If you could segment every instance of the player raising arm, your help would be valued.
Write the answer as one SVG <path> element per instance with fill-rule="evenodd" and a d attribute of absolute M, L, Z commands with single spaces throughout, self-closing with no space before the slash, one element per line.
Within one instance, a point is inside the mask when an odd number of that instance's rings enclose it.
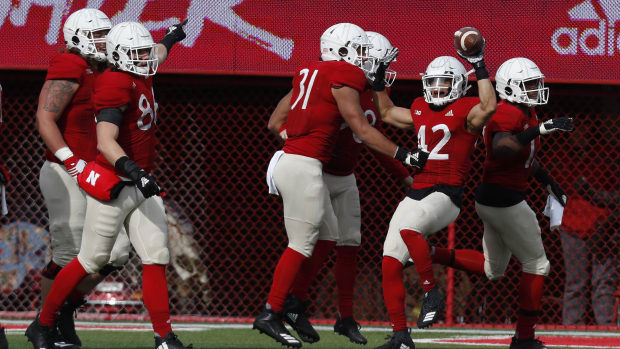
<path fill-rule="evenodd" d="M 436 285 L 432 269 L 432 263 L 426 237 L 446 227 L 457 218 L 460 211 L 464 181 L 468 177 L 471 166 L 471 156 L 476 141 L 484 126 L 496 110 L 496 97 L 483 60 L 484 47 L 476 56 L 463 57 L 474 66 L 480 98 L 464 97 L 468 88 L 468 79 L 466 70 L 458 60 L 449 56 L 441 56 L 431 62 L 422 77 L 424 96 L 415 99 L 410 109 L 395 106 L 385 91 L 381 80 L 374 80 L 375 101 L 383 121 L 403 129 L 415 129 L 419 148 L 428 149 L 430 153 L 426 166 L 416 173 L 415 180 L 405 198 L 399 205 L 391 219 L 384 246 L 382 269 L 384 298 L 394 333 L 390 341 L 379 348 L 383 349 L 396 348 L 415 348 L 407 329 L 404 300 L 405 290 L 402 278 L 403 266 L 411 255 L 419 274 L 421 285 L 425 293 L 422 307 L 417 323 L 419 328 L 425 328 L 436 322 L 445 305 L 443 297 Z M 388 67 L 380 66 L 377 71 L 380 75 Z"/>

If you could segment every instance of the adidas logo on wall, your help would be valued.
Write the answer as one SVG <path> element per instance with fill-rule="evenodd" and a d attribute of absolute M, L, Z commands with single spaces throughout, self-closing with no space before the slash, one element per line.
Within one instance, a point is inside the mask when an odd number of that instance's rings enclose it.
<path fill-rule="evenodd" d="M 605 19 L 599 15 L 595 6 L 591 0 L 586 0 L 576 5 L 568 11 L 568 15 L 571 21 L 581 21 L 594 22 L 598 21 L 598 28 L 588 28 L 580 32 L 578 27 L 561 27 L 555 30 L 551 38 L 551 44 L 554 50 L 561 55 L 577 55 L 581 52 L 590 56 L 614 56 L 616 52 L 620 52 L 620 36 L 617 36 L 615 30 L 615 22 L 620 20 L 620 0 L 597 0 L 604 15 Z M 593 37 L 597 44 L 592 47 L 592 44 L 588 45 L 588 41 L 594 41 L 589 37 Z"/>

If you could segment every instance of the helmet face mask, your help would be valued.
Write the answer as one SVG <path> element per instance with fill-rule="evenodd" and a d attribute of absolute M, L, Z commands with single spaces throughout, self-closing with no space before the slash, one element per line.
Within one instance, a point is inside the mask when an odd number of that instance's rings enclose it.
<path fill-rule="evenodd" d="M 424 94 L 424 98 L 427 103 L 437 106 L 442 106 L 452 102 L 464 96 L 469 88 L 468 84 L 467 73 L 464 67 L 456 58 L 448 56 L 442 56 L 434 59 L 427 68 L 426 72 L 422 74 L 422 79 Z"/>
<path fill-rule="evenodd" d="M 393 47 L 387 38 L 380 34 L 375 32 L 370 31 L 366 31 L 367 36 L 372 46 L 370 48 L 368 53 L 370 57 L 374 58 L 377 62 L 384 58 L 389 52 Z M 390 87 L 396 79 L 397 73 L 392 69 L 388 67 L 385 73 L 384 83 L 386 87 Z M 372 82 L 374 78 L 378 64 L 374 64 L 376 65 L 366 74 L 368 79 Z M 396 61 L 395 58 L 392 62 Z"/>
<path fill-rule="evenodd" d="M 543 105 L 548 102 L 549 90 L 544 84 L 544 76 L 536 64 L 527 58 L 518 57 L 507 60 L 499 67 L 496 74 L 496 89 L 501 98 L 513 103 L 523 104 L 529 107 L 533 107 L 537 105 Z"/>
<path fill-rule="evenodd" d="M 72 13 L 67 19 L 63 27 L 63 33 L 66 46 L 70 49 L 73 48 L 79 50 L 80 54 L 87 57 L 91 57 L 97 61 L 104 62 L 106 58 L 105 38 L 108 32 L 111 28 L 111 23 L 107 16 L 102 12 L 96 9 L 85 8 Z"/>
<path fill-rule="evenodd" d="M 157 47 L 148 31 L 142 24 L 135 22 L 125 22 L 117 25 L 108 34 L 106 42 L 108 62 L 114 65 L 117 69 L 141 76 L 151 76 L 156 73 L 158 66 L 158 52 Z"/>
<path fill-rule="evenodd" d="M 369 55 L 369 51 L 372 46 L 365 32 L 359 26 L 349 23 L 338 23 L 327 29 L 322 35 L 320 40 L 321 52 L 321 59 L 324 61 L 337 61 L 341 60 L 356 66 L 363 70 L 366 74 L 372 72 L 376 69 L 376 59 Z"/>

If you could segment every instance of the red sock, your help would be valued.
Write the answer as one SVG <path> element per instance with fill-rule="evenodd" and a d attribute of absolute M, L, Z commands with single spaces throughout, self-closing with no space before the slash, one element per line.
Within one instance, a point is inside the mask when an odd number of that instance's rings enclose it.
<path fill-rule="evenodd" d="M 154 332 L 163 338 L 172 331 L 170 319 L 169 300 L 167 282 L 165 274 L 165 265 L 156 264 L 148 265 L 144 264 L 142 273 L 143 281 L 142 289 L 143 293 L 143 302 L 148 311 L 153 327 Z"/>
<path fill-rule="evenodd" d="M 338 305 L 340 316 L 342 319 L 354 316 L 353 315 L 353 309 L 354 289 L 357 272 L 357 254 L 360 246 L 336 246 L 337 256 L 335 266 L 335 276 L 338 289 Z"/>
<path fill-rule="evenodd" d="M 541 302 L 544 286 L 545 276 L 526 273 L 522 273 L 519 295 L 520 301 L 520 308 L 517 322 L 516 337 L 520 339 L 526 339 L 534 337 L 536 323 L 541 311 Z"/>
<path fill-rule="evenodd" d="M 484 255 L 476 250 L 460 249 L 453 249 L 443 248 L 435 246 L 432 258 L 432 262 L 438 264 L 451 267 L 460 270 L 466 271 L 483 275 L 484 273 Z"/>
<path fill-rule="evenodd" d="M 405 229 L 401 230 L 400 234 L 405 243 L 419 275 L 423 290 L 427 292 L 431 290 L 435 287 L 435 280 L 433 272 L 429 246 L 421 234 L 415 231 Z"/>
<path fill-rule="evenodd" d="M 285 299 L 295 280 L 295 279 L 301 268 L 302 263 L 306 260 L 306 257 L 300 253 L 292 249 L 287 247 L 280 259 L 275 269 L 272 283 L 267 302 L 275 312 L 281 311 L 283 307 Z"/>
<path fill-rule="evenodd" d="M 322 240 L 318 240 L 315 246 L 311 257 L 304 261 L 297 275 L 291 291 L 297 298 L 303 301 L 307 300 L 309 291 L 316 276 L 321 269 L 325 261 L 333 249 L 336 243 L 335 241 Z"/>
<path fill-rule="evenodd" d="M 384 300 L 387 308 L 392 327 L 394 332 L 405 329 L 407 329 L 405 310 L 405 289 L 402 277 L 403 265 L 397 260 L 391 257 L 384 256 L 382 262 L 382 283 Z"/>
<path fill-rule="evenodd" d="M 45 301 L 39 317 L 41 324 L 47 326 L 53 326 L 58 311 L 71 292 L 84 277 L 88 274 L 80 263 L 76 256 L 70 263 L 63 267 L 56 277 L 51 290 Z"/>

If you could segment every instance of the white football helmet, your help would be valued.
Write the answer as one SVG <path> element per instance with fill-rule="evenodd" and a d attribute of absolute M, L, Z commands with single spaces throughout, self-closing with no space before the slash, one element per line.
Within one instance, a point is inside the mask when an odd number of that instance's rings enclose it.
<path fill-rule="evenodd" d="M 359 67 L 366 73 L 374 72 L 376 60 L 368 55 L 371 45 L 364 30 L 355 24 L 347 23 L 338 23 L 328 28 L 322 35 L 320 40 L 321 56 L 322 60 L 327 61 L 337 61 L 342 60 Z"/>
<path fill-rule="evenodd" d="M 105 43 L 105 37 L 95 38 L 93 33 L 100 31 L 109 31 L 112 27 L 109 19 L 101 10 L 90 8 L 85 8 L 74 12 L 67 19 L 63 27 L 63 31 L 65 43 L 68 48 L 77 48 L 83 56 L 91 56 L 98 61 L 102 62 L 106 60 L 106 53 L 97 51 L 96 43 Z"/>
<path fill-rule="evenodd" d="M 112 28 L 107 36 L 106 44 L 108 61 L 118 69 L 135 74 L 145 76 L 151 76 L 156 73 L 158 66 L 157 48 L 149 31 L 141 24 L 137 22 L 124 22 L 116 25 Z"/>
<path fill-rule="evenodd" d="M 496 84 L 496 89 L 500 97 L 511 102 L 524 104 L 530 107 L 538 105 L 543 105 L 547 103 L 550 89 L 544 86 L 544 76 L 536 64 L 527 58 L 517 57 L 505 61 L 498 69 L 495 76 Z"/>
<path fill-rule="evenodd" d="M 439 106 L 452 102 L 465 95 L 470 86 L 468 84 L 467 71 L 460 61 L 453 57 L 449 56 L 441 56 L 434 59 L 428 66 L 425 73 L 421 73 L 425 102 Z"/>
<path fill-rule="evenodd" d="M 393 47 L 389 41 L 386 37 L 378 33 L 370 31 L 366 31 L 366 34 L 372 46 L 369 51 L 369 55 L 374 58 L 378 61 L 384 58 L 388 51 L 393 48 Z M 392 69 L 388 68 L 385 73 L 385 86 L 388 87 L 392 85 L 395 80 L 397 73 Z M 374 79 L 374 76 L 370 75 L 369 79 Z M 392 62 L 396 61 L 395 58 Z"/>

